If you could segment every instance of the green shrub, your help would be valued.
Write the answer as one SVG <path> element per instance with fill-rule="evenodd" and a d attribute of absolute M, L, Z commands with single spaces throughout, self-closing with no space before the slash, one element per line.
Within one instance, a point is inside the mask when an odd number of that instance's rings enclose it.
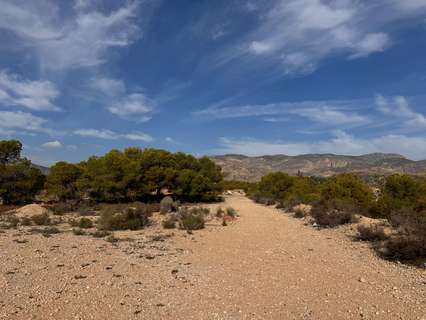
<path fill-rule="evenodd" d="M 312 209 L 311 214 L 317 224 L 321 226 L 331 227 L 335 227 L 344 224 L 350 223 L 355 221 L 355 215 L 358 211 L 358 207 L 354 205 L 352 201 L 348 201 L 336 199 L 323 202 L 314 205 Z"/>
<path fill-rule="evenodd" d="M 76 235 L 80 236 L 88 234 L 86 233 L 87 232 L 79 228 L 76 228 L 72 229 L 73 234 Z"/>
<path fill-rule="evenodd" d="M 96 238 L 102 238 L 110 235 L 111 233 L 111 232 L 104 230 L 97 230 L 89 234 L 92 236 Z"/>
<path fill-rule="evenodd" d="M 234 208 L 230 207 L 227 207 L 226 210 L 226 215 L 234 218 L 235 217 L 237 216 L 237 212 Z"/>
<path fill-rule="evenodd" d="M 299 209 L 296 209 L 294 213 L 294 217 L 295 217 L 300 219 L 305 217 L 306 215 L 304 211 L 302 209 L 298 208 Z"/>
<path fill-rule="evenodd" d="M 21 217 L 20 224 L 23 226 L 28 226 L 32 225 L 32 221 L 31 219 L 27 217 L 23 217 L 22 219 Z"/>
<path fill-rule="evenodd" d="M 93 226 L 93 221 L 91 219 L 87 218 L 84 218 L 84 217 L 80 219 L 78 223 L 78 227 L 82 229 L 86 229 L 94 227 Z"/>
<path fill-rule="evenodd" d="M 163 228 L 168 229 L 174 229 L 176 226 L 177 219 L 173 217 L 170 217 L 162 221 L 162 224 Z"/>
<path fill-rule="evenodd" d="M 182 209 L 180 212 L 179 228 L 187 231 L 203 229 L 205 225 L 205 220 L 204 216 L 206 215 L 206 209 L 204 208 L 194 208 L 190 209 Z"/>
<path fill-rule="evenodd" d="M 105 210 L 101 210 L 101 215 L 98 221 L 98 225 L 100 229 L 107 230 L 136 230 L 141 229 L 146 226 L 149 222 L 149 218 L 152 214 L 149 207 L 143 205 L 139 205 L 135 207 L 127 207 L 123 209 L 111 207 Z"/>
<path fill-rule="evenodd" d="M 58 228 L 54 227 L 46 227 L 41 230 L 41 234 L 46 237 L 50 237 L 52 234 L 56 234 L 60 233 L 60 230 Z"/>
<path fill-rule="evenodd" d="M 109 242 L 110 243 L 117 243 L 120 239 L 115 237 L 113 234 L 108 235 L 105 239 L 105 241 Z"/>
<path fill-rule="evenodd" d="M 42 213 L 44 214 L 34 215 L 31 218 L 34 223 L 34 224 L 39 225 L 49 225 L 51 224 L 51 220 L 49 216 L 50 215 L 46 213 Z"/>
<path fill-rule="evenodd" d="M 217 218 L 220 218 L 224 216 L 225 212 L 221 207 L 218 207 L 216 210 L 216 214 L 215 214 Z"/>
<path fill-rule="evenodd" d="M 388 238 L 388 234 L 386 232 L 385 226 L 377 224 L 365 225 L 366 224 L 361 224 L 357 226 L 358 236 L 359 239 L 365 241 L 382 241 Z"/>

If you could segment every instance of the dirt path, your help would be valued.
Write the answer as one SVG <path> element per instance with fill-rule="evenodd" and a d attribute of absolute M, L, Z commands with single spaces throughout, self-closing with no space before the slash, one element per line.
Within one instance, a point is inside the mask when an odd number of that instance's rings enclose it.
<path fill-rule="evenodd" d="M 133 242 L 123 242 L 113 245 L 99 239 L 62 234 L 49 238 L 28 235 L 11 231 L 0 235 L 0 248 L 3 259 L 0 263 L 0 319 L 316 319 L 426 319 L 426 271 L 391 263 L 376 258 L 366 244 L 351 241 L 338 230 L 317 230 L 275 209 L 258 205 L 243 197 L 228 197 L 224 206 L 231 206 L 239 211 L 240 217 L 237 222 L 226 227 L 211 226 L 190 236 L 181 231 L 174 231 L 174 236 L 164 242 L 140 240 L 164 230 L 141 231 Z M 27 238 L 29 243 L 18 243 L 12 240 Z M 150 250 L 152 256 L 141 253 Z"/>

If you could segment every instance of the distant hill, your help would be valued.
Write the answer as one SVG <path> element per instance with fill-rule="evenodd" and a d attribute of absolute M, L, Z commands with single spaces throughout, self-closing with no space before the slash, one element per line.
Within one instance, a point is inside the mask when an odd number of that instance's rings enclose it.
<path fill-rule="evenodd" d="M 227 180 L 233 179 L 247 181 L 258 181 L 264 175 L 273 172 L 285 172 L 289 174 L 294 175 L 301 173 L 308 176 L 330 176 L 335 174 L 349 172 L 358 173 L 364 175 L 372 175 L 376 174 L 387 175 L 396 173 L 421 174 L 426 174 L 426 160 L 418 161 L 410 160 L 400 155 L 396 154 L 373 153 L 359 156 L 350 156 L 330 154 L 310 154 L 294 156 L 278 155 L 250 157 L 242 155 L 231 154 L 219 156 L 212 156 L 211 159 L 221 166 Z"/>

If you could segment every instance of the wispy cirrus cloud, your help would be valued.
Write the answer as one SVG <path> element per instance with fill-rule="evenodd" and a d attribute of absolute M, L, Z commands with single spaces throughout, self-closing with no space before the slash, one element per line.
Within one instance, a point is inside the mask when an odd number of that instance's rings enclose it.
<path fill-rule="evenodd" d="M 0 105 L 7 106 L 17 106 L 39 111 L 60 111 L 59 107 L 55 105 L 54 100 L 59 96 L 60 92 L 52 82 L 45 80 L 30 80 L 22 79 L 16 75 L 9 73 L 4 70 L 0 70 Z"/>
<path fill-rule="evenodd" d="M 73 15 L 63 17 L 58 3 L 48 0 L 42 0 L 22 3 L 18 1 L 4 0 L 0 12 L 0 29 L 7 30 L 15 34 L 18 40 L 19 45 L 32 49 L 36 52 L 41 65 L 44 69 L 58 71 L 72 68 L 91 67 L 104 63 L 108 49 L 116 47 L 125 47 L 129 45 L 136 39 L 141 36 L 141 30 L 135 22 L 140 1 L 129 1 L 123 6 L 109 13 L 105 13 L 97 9 L 88 2 L 77 1 L 75 6 Z"/>
<path fill-rule="evenodd" d="M 361 115 L 354 111 L 359 101 L 301 101 L 299 102 L 284 102 L 256 105 L 249 105 L 222 107 L 214 105 L 199 111 L 194 112 L 193 115 L 198 118 L 213 120 L 233 118 L 256 117 L 262 117 L 265 121 L 272 122 L 287 121 L 292 119 L 296 116 L 305 118 L 317 124 L 328 127 L 351 126 L 357 126 L 366 125 L 372 121 L 367 115 Z"/>
<path fill-rule="evenodd" d="M 47 121 L 46 119 L 33 115 L 29 113 L 18 111 L 0 111 L 0 133 L 9 135 L 14 134 L 25 132 L 29 132 L 38 133 L 42 132 L 45 133 L 52 133 L 52 130 L 46 127 Z"/>
<path fill-rule="evenodd" d="M 56 140 L 54 141 L 50 141 L 45 143 L 41 145 L 42 148 L 53 149 L 60 149 L 64 147 L 60 141 Z"/>
<path fill-rule="evenodd" d="M 137 131 L 129 133 L 122 134 L 106 129 L 79 129 L 74 131 L 74 134 L 80 136 L 85 137 L 89 137 L 108 140 L 112 140 L 125 139 L 129 140 L 136 141 L 152 142 L 154 139 L 149 135 L 142 132 Z"/>
<path fill-rule="evenodd" d="M 395 120 L 399 121 L 401 126 L 408 128 L 426 128 L 426 116 L 419 112 L 414 111 L 410 106 L 408 101 L 406 97 L 401 96 L 397 96 L 392 98 L 387 98 L 379 94 L 376 98 L 376 103 L 379 110 L 385 115 Z"/>
<path fill-rule="evenodd" d="M 404 21 L 407 23 L 397 26 L 402 28 L 410 23 L 415 23 L 426 16 L 426 3 L 422 0 L 396 1 L 398 0 L 358 1 L 337 0 L 333 1 L 311 0 L 273 0 L 266 6 L 252 6 L 250 1 L 244 5 L 254 9 L 248 11 L 252 14 L 256 14 L 258 21 L 257 25 L 244 37 L 235 44 L 229 46 L 218 54 L 216 61 L 219 65 L 230 62 L 235 63 L 242 60 L 256 60 L 258 66 L 272 65 L 270 66 L 282 65 L 282 75 L 308 74 L 316 70 L 322 60 L 334 55 L 338 55 L 351 59 L 360 59 L 386 50 L 393 45 L 392 33 L 396 22 Z"/>

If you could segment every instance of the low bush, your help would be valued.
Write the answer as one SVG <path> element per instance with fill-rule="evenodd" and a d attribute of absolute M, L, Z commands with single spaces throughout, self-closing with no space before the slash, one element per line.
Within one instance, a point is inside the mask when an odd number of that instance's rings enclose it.
<path fill-rule="evenodd" d="M 230 207 L 227 207 L 226 210 L 226 215 L 230 217 L 234 217 L 233 218 L 237 216 L 237 212 L 234 208 Z"/>
<path fill-rule="evenodd" d="M 77 219 L 71 219 L 67 222 L 73 227 L 77 227 L 81 229 L 85 229 L 92 228 L 94 225 L 92 220 L 88 218 L 84 217 L 83 218 Z"/>
<path fill-rule="evenodd" d="M 117 243 L 120 239 L 116 237 L 112 234 L 108 235 L 105 239 L 105 241 L 109 242 L 110 243 Z"/>
<path fill-rule="evenodd" d="M 75 203 L 69 202 L 60 202 L 51 206 L 50 208 L 54 215 L 63 215 L 67 213 L 74 212 L 75 210 Z"/>
<path fill-rule="evenodd" d="M 23 226 L 28 226 L 32 225 L 32 221 L 31 219 L 27 217 L 23 217 L 22 219 L 21 217 L 20 224 Z"/>
<path fill-rule="evenodd" d="M 410 208 L 406 208 L 397 211 L 391 215 L 390 221 L 397 231 L 397 234 L 391 237 L 386 241 L 381 249 L 382 254 L 387 258 L 392 259 L 406 261 L 420 259 L 426 259 L 426 210 L 418 212 Z"/>
<path fill-rule="evenodd" d="M 203 208 L 193 208 L 189 209 L 182 209 L 180 212 L 179 228 L 185 230 L 189 231 L 203 229 L 205 225 L 205 215 L 209 213 L 209 209 Z"/>
<path fill-rule="evenodd" d="M 87 232 L 79 228 L 76 228 L 72 229 L 73 234 L 76 235 L 80 236 L 88 234 L 86 233 Z"/>
<path fill-rule="evenodd" d="M 94 232 L 90 233 L 90 235 L 96 238 L 101 238 L 111 235 L 111 232 L 104 230 L 97 230 Z"/>
<path fill-rule="evenodd" d="M 295 217 L 300 219 L 305 217 L 306 215 L 304 211 L 302 209 L 298 208 L 299 209 L 296 209 L 294 213 L 294 217 Z"/>
<path fill-rule="evenodd" d="M 357 208 L 354 204 L 349 201 L 339 200 L 336 199 L 325 202 L 320 202 L 314 205 L 312 209 L 311 214 L 317 224 L 321 226 L 334 227 L 348 223 L 355 222 L 356 212 L 357 214 Z"/>
<path fill-rule="evenodd" d="M 152 214 L 152 207 L 141 204 L 133 207 L 125 207 L 124 209 L 119 207 L 109 207 L 101 211 L 101 215 L 98 221 L 98 225 L 100 229 L 113 231 L 116 230 L 137 230 L 141 229 L 146 226 L 149 222 L 149 218 Z"/>
<path fill-rule="evenodd" d="M 358 237 L 360 240 L 367 241 L 382 241 L 388 238 L 388 234 L 386 231 L 386 227 L 382 225 L 376 224 L 372 224 L 368 225 L 364 224 L 360 224 L 357 228 L 358 233 Z"/>
<path fill-rule="evenodd" d="M 50 214 L 44 213 L 43 214 L 35 215 L 32 216 L 31 219 L 34 223 L 34 224 L 39 225 L 50 225 L 52 221 L 49 215 Z"/>
<path fill-rule="evenodd" d="M 222 218 L 224 215 L 225 211 L 220 207 L 219 206 L 216 210 L 216 214 L 215 214 L 217 218 Z"/>
<path fill-rule="evenodd" d="M 389 238 L 391 239 L 385 241 L 381 251 L 384 257 L 392 260 L 409 261 L 414 261 L 420 259 L 426 259 L 426 237 L 417 235 L 400 235 Z"/>
<path fill-rule="evenodd" d="M 21 220 L 17 217 L 13 215 L 9 215 L 6 220 L 8 223 L 9 228 L 16 228 L 18 225 L 20 221 Z"/>
<path fill-rule="evenodd" d="M 174 229 L 176 226 L 177 219 L 174 217 L 168 217 L 168 218 L 162 221 L 162 224 L 163 228 L 168 229 Z"/>

